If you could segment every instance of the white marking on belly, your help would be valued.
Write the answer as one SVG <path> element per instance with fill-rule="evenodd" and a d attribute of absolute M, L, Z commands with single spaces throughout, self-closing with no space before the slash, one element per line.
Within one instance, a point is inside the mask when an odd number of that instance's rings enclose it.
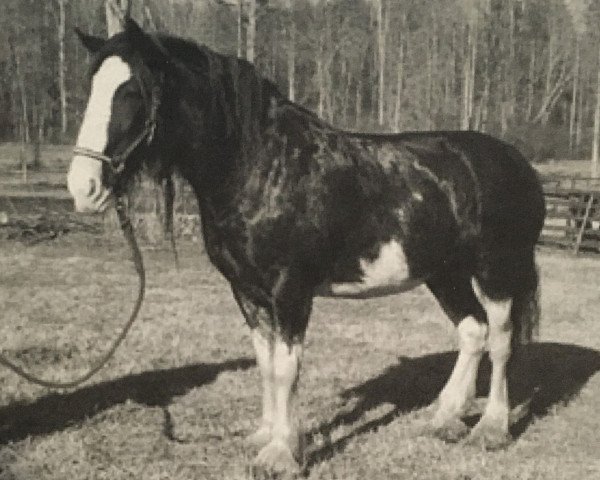
<path fill-rule="evenodd" d="M 403 292 L 411 289 L 423 282 L 419 279 L 411 278 L 403 249 L 399 241 L 393 240 L 381 246 L 378 256 L 373 260 L 361 258 L 359 261 L 362 274 L 361 282 L 333 283 L 327 286 L 323 295 L 357 298 L 363 298 L 379 296 Z"/>

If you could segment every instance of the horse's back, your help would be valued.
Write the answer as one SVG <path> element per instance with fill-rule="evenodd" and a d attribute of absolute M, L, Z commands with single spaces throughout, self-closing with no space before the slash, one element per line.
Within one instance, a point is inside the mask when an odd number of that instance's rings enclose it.
<path fill-rule="evenodd" d="M 467 197 L 474 193 L 473 198 L 480 216 L 481 232 L 489 241 L 531 244 L 536 242 L 544 221 L 545 207 L 543 193 L 537 174 L 527 159 L 513 146 L 488 134 L 472 131 L 426 131 L 384 135 L 353 134 L 354 137 L 377 148 L 394 148 L 400 157 L 408 150 L 416 160 L 415 165 L 425 168 L 448 188 Z"/>

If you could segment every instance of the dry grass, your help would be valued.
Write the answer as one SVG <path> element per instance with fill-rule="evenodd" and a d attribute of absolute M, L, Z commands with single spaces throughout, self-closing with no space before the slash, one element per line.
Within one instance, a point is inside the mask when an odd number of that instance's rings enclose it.
<path fill-rule="evenodd" d="M 452 328 L 425 289 L 372 301 L 317 300 L 307 340 L 307 351 L 301 384 L 300 411 L 311 439 L 306 462 L 308 479 L 600 479 L 600 421 L 596 400 L 600 392 L 600 307 L 597 284 L 600 273 L 600 261 L 546 252 L 540 254 L 543 276 L 543 309 L 542 341 L 533 350 L 537 394 L 533 403 L 534 418 L 517 426 L 518 439 L 507 451 L 487 453 L 460 445 L 448 445 L 422 434 L 434 399 L 452 367 L 454 342 Z M 149 285 L 140 320 L 112 362 L 89 384 L 73 391 L 54 393 L 29 385 L 5 370 L 0 371 L 0 480 L 75 479 L 244 479 L 253 453 L 245 448 L 243 438 L 251 430 L 259 413 L 259 383 L 248 334 L 226 284 L 202 256 L 199 245 L 180 245 L 183 269 L 176 271 L 169 251 L 145 250 Z M 0 263 L 1 347 L 13 357 L 44 376 L 65 379 L 83 370 L 105 347 L 124 320 L 135 290 L 135 279 L 121 244 L 81 234 L 30 247 L 2 242 Z"/>

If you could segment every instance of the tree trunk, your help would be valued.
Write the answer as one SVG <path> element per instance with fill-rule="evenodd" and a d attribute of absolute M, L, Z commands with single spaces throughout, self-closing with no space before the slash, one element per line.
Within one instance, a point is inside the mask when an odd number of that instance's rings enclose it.
<path fill-rule="evenodd" d="M 395 104 L 394 113 L 394 132 L 400 132 L 401 122 L 401 110 L 403 93 L 404 85 L 404 43 L 401 35 L 400 43 L 399 56 L 397 71 L 397 83 Z"/>
<path fill-rule="evenodd" d="M 13 42 L 10 42 L 10 46 L 13 56 L 16 80 L 20 101 L 19 134 L 21 142 L 28 143 L 30 142 L 30 125 L 28 111 L 29 110 L 28 103 L 27 91 L 19 53 Z"/>
<path fill-rule="evenodd" d="M 579 79 L 580 83 L 579 90 L 580 92 L 578 102 L 577 114 L 575 136 L 575 151 L 578 156 L 581 151 L 581 147 L 583 130 L 584 106 L 584 97 L 583 92 L 586 91 L 584 82 L 585 76 L 581 74 Z"/>
<path fill-rule="evenodd" d="M 470 65 L 471 69 L 470 73 L 470 77 L 469 106 L 470 104 L 469 113 L 469 128 L 472 128 L 473 118 L 473 113 L 475 97 L 475 89 L 476 71 L 478 52 L 478 34 L 479 30 L 478 21 L 478 14 L 475 18 L 473 32 L 471 40 L 471 60 Z"/>
<path fill-rule="evenodd" d="M 43 105 L 40 103 L 34 103 L 33 110 L 33 116 L 35 123 L 35 130 L 33 137 L 33 153 L 32 166 L 34 170 L 39 170 L 41 163 L 41 143 L 43 139 Z"/>
<path fill-rule="evenodd" d="M 598 53 L 597 79 L 596 86 L 596 103 L 594 115 L 593 137 L 591 165 L 591 176 L 597 178 L 600 172 L 599 167 L 600 157 L 600 47 Z"/>
<path fill-rule="evenodd" d="M 149 28 L 154 31 L 160 30 L 159 29 L 150 9 L 148 5 L 145 5 L 143 10 L 145 22 L 147 23 L 148 28 Z"/>
<path fill-rule="evenodd" d="M 486 62 L 486 69 L 484 81 L 484 88 L 481 99 L 481 115 L 479 123 L 476 128 L 484 132 L 488 131 L 488 122 L 489 104 L 491 85 L 491 76 L 489 64 L 489 58 Z"/>
<path fill-rule="evenodd" d="M 287 56 L 288 64 L 288 96 L 291 101 L 295 101 L 296 62 L 296 25 L 293 16 L 291 12 L 290 16 L 288 46 L 288 58 Z"/>
<path fill-rule="evenodd" d="M 555 41 L 555 36 L 554 29 L 551 24 L 550 28 L 548 44 L 548 54 L 545 84 L 544 91 L 544 98 L 546 99 L 550 97 L 552 88 L 552 82 L 553 74 L 555 63 L 554 57 Z M 540 117 L 542 124 L 546 124 L 548 117 L 548 111 L 544 109 Z"/>
<path fill-rule="evenodd" d="M 347 115 L 349 101 L 350 77 L 347 58 L 343 56 L 341 60 L 341 65 L 340 80 L 344 82 L 344 84 L 341 102 L 341 120 L 342 124 L 346 129 L 348 120 Z"/>
<path fill-rule="evenodd" d="M 449 54 L 450 58 L 449 63 L 449 70 L 447 75 L 448 79 L 448 89 L 445 107 L 445 113 L 448 117 L 453 118 L 460 123 L 460 116 L 455 116 L 457 108 L 459 104 L 456 100 L 457 72 L 457 58 L 459 49 L 457 47 L 457 39 L 456 28 L 452 28 L 452 33 L 450 50 Z M 452 127 L 456 128 L 460 125 L 453 123 Z"/>
<path fill-rule="evenodd" d="M 565 63 L 563 63 L 559 73 L 550 90 L 545 94 L 538 112 L 532 121 L 535 122 L 539 122 L 543 125 L 546 125 L 549 119 L 552 110 L 564 91 L 565 87 L 569 80 L 571 74 L 567 71 Z"/>
<path fill-rule="evenodd" d="M 319 50 L 319 56 L 317 59 L 317 76 L 319 96 L 318 99 L 318 109 L 317 111 L 319 118 L 323 118 L 324 112 L 325 99 L 324 74 L 323 70 L 324 70 L 322 54 L 322 46 Z"/>
<path fill-rule="evenodd" d="M 429 47 L 429 51 L 427 57 L 427 73 L 426 116 L 426 129 L 430 130 L 435 128 L 434 115 L 434 104 L 435 106 L 438 100 L 434 97 L 436 89 L 437 77 L 436 71 L 438 60 L 437 56 L 438 34 L 437 27 L 438 25 L 435 10 L 432 13 L 432 33 L 428 43 Z"/>
<path fill-rule="evenodd" d="M 575 62 L 573 68 L 572 91 L 572 95 L 570 108 L 569 125 L 569 152 L 572 157 L 574 151 L 575 131 L 576 127 L 575 124 L 577 116 L 577 107 L 579 79 L 580 49 L 579 39 L 577 37 L 575 48 Z"/>
<path fill-rule="evenodd" d="M 463 59 L 463 69 L 462 90 L 463 102 L 461 120 L 461 130 L 468 130 L 470 121 L 470 100 L 469 96 L 470 92 L 470 66 L 469 47 L 468 42 Z M 468 37 L 470 40 L 470 33 L 468 33 Z M 470 30 L 468 26 L 466 27 Z"/>
<path fill-rule="evenodd" d="M 377 33 L 378 55 L 378 123 L 381 127 L 384 123 L 384 115 L 385 77 L 386 49 L 386 42 L 387 32 L 389 25 L 389 11 L 384 15 L 384 0 L 377 0 Z"/>
<path fill-rule="evenodd" d="M 475 126 L 475 130 L 488 131 L 488 126 L 487 124 L 488 120 L 489 108 L 492 84 L 492 71 L 490 55 L 483 55 L 484 64 L 483 81 L 483 91 L 480 98 L 479 115 L 478 120 Z M 491 9 L 491 0 L 485 1 L 485 10 L 484 15 L 488 22 L 482 26 L 482 47 L 483 51 L 490 51 L 495 39 L 490 20 L 492 14 Z M 504 82 L 509 83 L 506 77 Z"/>
<path fill-rule="evenodd" d="M 271 49 L 269 62 L 270 64 L 270 78 L 275 81 L 277 74 L 277 48 L 279 44 L 279 39 L 275 39 L 277 40 L 271 42 Z"/>
<path fill-rule="evenodd" d="M 356 83 L 356 87 L 355 110 L 355 128 L 359 130 L 362 114 L 362 80 L 359 78 Z"/>
<path fill-rule="evenodd" d="M 473 122 L 474 99 L 475 85 L 475 77 L 477 57 L 478 27 L 478 11 L 471 22 L 466 26 L 467 32 L 467 44 L 464 57 L 463 74 L 463 111 L 461 127 L 464 131 L 472 128 Z"/>
<path fill-rule="evenodd" d="M 528 82 L 527 95 L 526 114 L 526 120 L 530 121 L 533 113 L 534 93 L 536 57 L 536 52 L 535 47 L 536 45 L 535 40 L 531 40 L 530 57 L 529 71 Z"/>
<path fill-rule="evenodd" d="M 105 5 L 105 10 L 108 38 L 120 32 L 124 29 L 124 20 L 130 17 L 132 4 L 132 0 L 106 0 Z"/>
<path fill-rule="evenodd" d="M 61 132 L 63 140 L 68 128 L 68 122 L 66 80 L 66 66 L 65 43 L 66 19 L 66 0 L 58 0 L 59 12 L 58 32 L 59 52 L 59 90 L 60 100 L 61 122 Z"/>
<path fill-rule="evenodd" d="M 256 30 L 256 0 L 248 0 L 248 22 L 246 34 L 246 58 L 249 62 L 253 63 L 255 59 L 255 52 Z"/>
<path fill-rule="evenodd" d="M 237 57 L 242 59 L 243 45 L 242 27 L 243 19 L 243 0 L 237 0 L 236 11 L 237 9 Z"/>
<path fill-rule="evenodd" d="M 504 62 L 505 67 L 504 76 L 504 96 L 503 103 L 506 103 L 506 120 L 508 124 L 509 117 L 512 120 L 515 114 L 515 110 L 516 97 L 515 93 L 516 89 L 515 84 L 515 70 L 518 68 L 515 61 L 516 55 L 516 34 L 517 24 L 515 16 L 515 7 L 514 0 L 510 0 L 509 5 L 509 37 L 508 58 L 506 62 Z"/>

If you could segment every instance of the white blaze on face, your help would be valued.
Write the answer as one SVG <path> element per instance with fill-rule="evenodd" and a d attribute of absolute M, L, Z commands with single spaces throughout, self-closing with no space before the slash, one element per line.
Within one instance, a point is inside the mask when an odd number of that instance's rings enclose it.
<path fill-rule="evenodd" d="M 108 143 L 108 132 L 114 95 L 118 87 L 130 79 L 133 75 L 129 66 L 118 56 L 111 56 L 104 60 L 102 64 L 92 79 L 91 91 L 86 109 L 77 140 L 77 146 L 103 153 Z M 76 155 L 72 161 L 68 176 L 68 188 L 75 201 L 76 211 L 97 211 L 102 209 L 108 196 L 108 192 L 102 185 L 102 163 L 98 160 Z"/>

